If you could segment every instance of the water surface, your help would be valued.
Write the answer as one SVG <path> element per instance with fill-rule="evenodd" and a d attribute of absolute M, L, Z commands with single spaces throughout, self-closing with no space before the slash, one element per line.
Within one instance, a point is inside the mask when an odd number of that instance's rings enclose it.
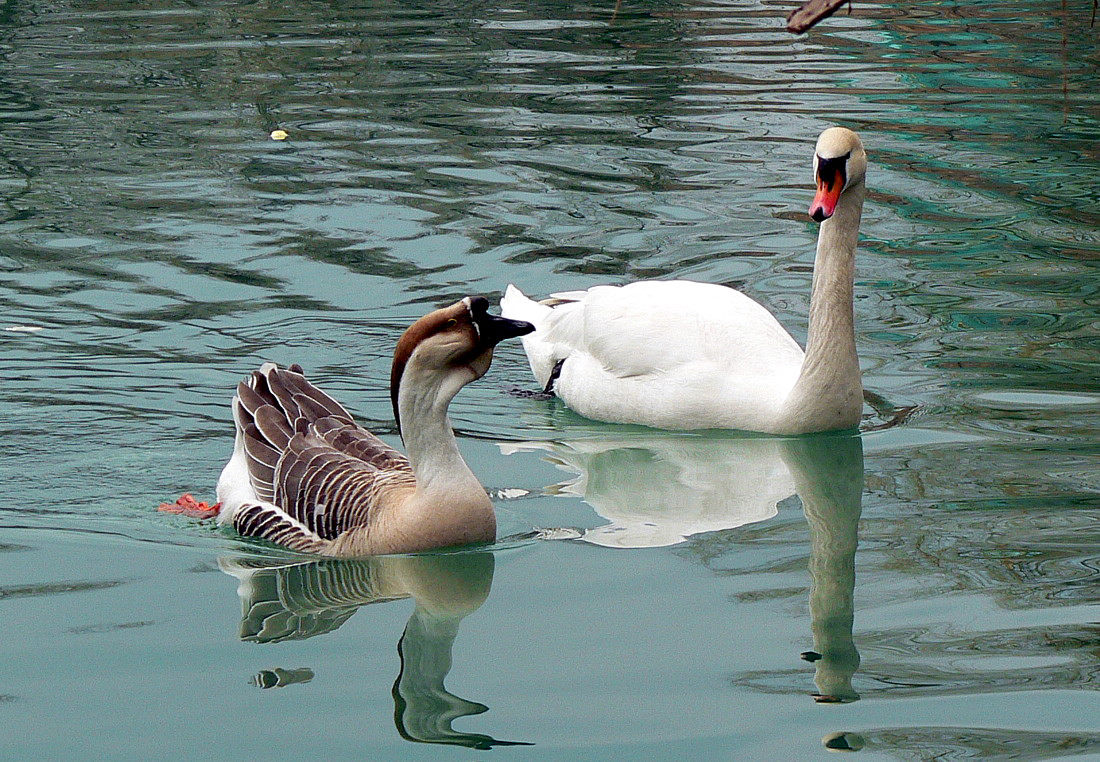
<path fill-rule="evenodd" d="M 787 6 L 770 2 L 474 3 L 144 3 L 14 0 L 0 4 L 0 321 L 4 495 L 0 503 L 0 603 L 7 626 L 0 683 L 0 747 L 8 756 L 237 757 L 276 745 L 335 756 L 465 757 L 469 747 L 537 758 L 810 758 L 845 745 L 873 758 L 1044 758 L 1100 754 L 1098 679 L 1097 261 L 1100 250 L 1097 34 L 1084 3 L 862 3 L 797 39 L 782 30 Z M 865 434 L 791 441 L 730 435 L 687 437 L 586 422 L 554 403 L 505 393 L 532 386 L 518 345 L 502 347 L 490 376 L 462 392 L 451 411 L 465 456 L 496 497 L 502 537 L 546 527 L 572 527 L 583 540 L 507 541 L 482 552 L 350 563 L 310 562 L 153 508 L 187 490 L 207 499 L 231 445 L 229 390 L 260 361 L 297 362 L 375 430 L 395 442 L 386 386 L 390 350 L 406 324 L 434 306 L 516 282 L 534 294 L 647 277 L 691 277 L 746 289 L 804 340 L 815 227 L 807 218 L 812 140 L 831 123 L 860 130 L 872 161 L 856 287 L 857 338 L 867 388 L 913 413 L 901 426 L 871 430 L 883 417 L 868 406 Z"/>

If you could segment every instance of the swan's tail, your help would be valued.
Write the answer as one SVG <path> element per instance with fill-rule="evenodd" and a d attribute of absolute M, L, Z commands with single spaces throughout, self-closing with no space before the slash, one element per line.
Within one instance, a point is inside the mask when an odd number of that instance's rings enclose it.
<path fill-rule="evenodd" d="M 500 303 L 501 315 L 510 319 L 528 321 L 537 329 L 532 333 L 522 336 L 521 340 L 532 371 L 538 384 L 543 388 L 547 385 L 556 362 L 565 356 L 560 356 L 555 345 L 545 340 L 548 328 L 547 323 L 553 311 L 553 307 L 531 300 L 513 285 L 509 284 Z"/>

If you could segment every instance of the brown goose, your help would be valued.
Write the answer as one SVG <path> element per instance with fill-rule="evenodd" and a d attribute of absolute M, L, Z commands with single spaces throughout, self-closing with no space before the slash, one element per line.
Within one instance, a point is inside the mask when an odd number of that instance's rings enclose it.
<path fill-rule="evenodd" d="M 235 451 L 218 480 L 219 523 L 232 524 L 241 534 L 261 538 L 297 550 L 344 557 L 406 552 L 494 541 L 496 529 L 493 507 L 483 487 L 462 459 L 447 414 L 449 403 L 463 386 L 481 377 L 488 370 L 496 343 L 534 330 L 529 323 L 490 315 L 485 297 L 470 297 L 424 316 L 407 329 L 396 346 L 391 375 L 391 399 L 407 457 L 358 425 L 341 405 L 305 379 L 300 365 L 282 369 L 268 362 L 238 386 L 233 405 L 236 428 Z"/>

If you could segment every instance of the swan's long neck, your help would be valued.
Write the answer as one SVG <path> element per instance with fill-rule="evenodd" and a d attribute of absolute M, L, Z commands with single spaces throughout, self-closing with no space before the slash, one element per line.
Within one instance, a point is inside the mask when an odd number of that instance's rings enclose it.
<path fill-rule="evenodd" d="M 406 371 L 398 395 L 402 438 L 417 482 L 417 491 L 420 495 L 440 500 L 461 500 L 472 494 L 485 496 L 484 490 L 461 456 L 447 412 L 450 403 L 466 380 L 454 372 L 448 374 L 418 373 Z"/>
<path fill-rule="evenodd" d="M 849 428 L 858 424 L 862 408 L 862 388 L 855 342 L 853 304 L 854 259 L 863 204 L 866 191 L 864 183 L 860 181 L 846 190 L 839 200 L 833 215 L 821 224 L 814 267 L 806 352 L 800 375 L 784 406 L 785 420 L 793 433 Z"/>

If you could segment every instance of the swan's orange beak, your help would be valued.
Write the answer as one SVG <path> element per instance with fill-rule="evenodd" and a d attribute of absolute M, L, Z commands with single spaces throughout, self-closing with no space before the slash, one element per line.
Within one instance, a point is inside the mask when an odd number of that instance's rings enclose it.
<path fill-rule="evenodd" d="M 844 177 L 839 173 L 832 173 L 828 180 L 819 176 L 817 180 L 817 190 L 814 198 L 809 208 L 809 214 L 813 220 L 820 223 L 832 216 L 844 187 Z"/>

